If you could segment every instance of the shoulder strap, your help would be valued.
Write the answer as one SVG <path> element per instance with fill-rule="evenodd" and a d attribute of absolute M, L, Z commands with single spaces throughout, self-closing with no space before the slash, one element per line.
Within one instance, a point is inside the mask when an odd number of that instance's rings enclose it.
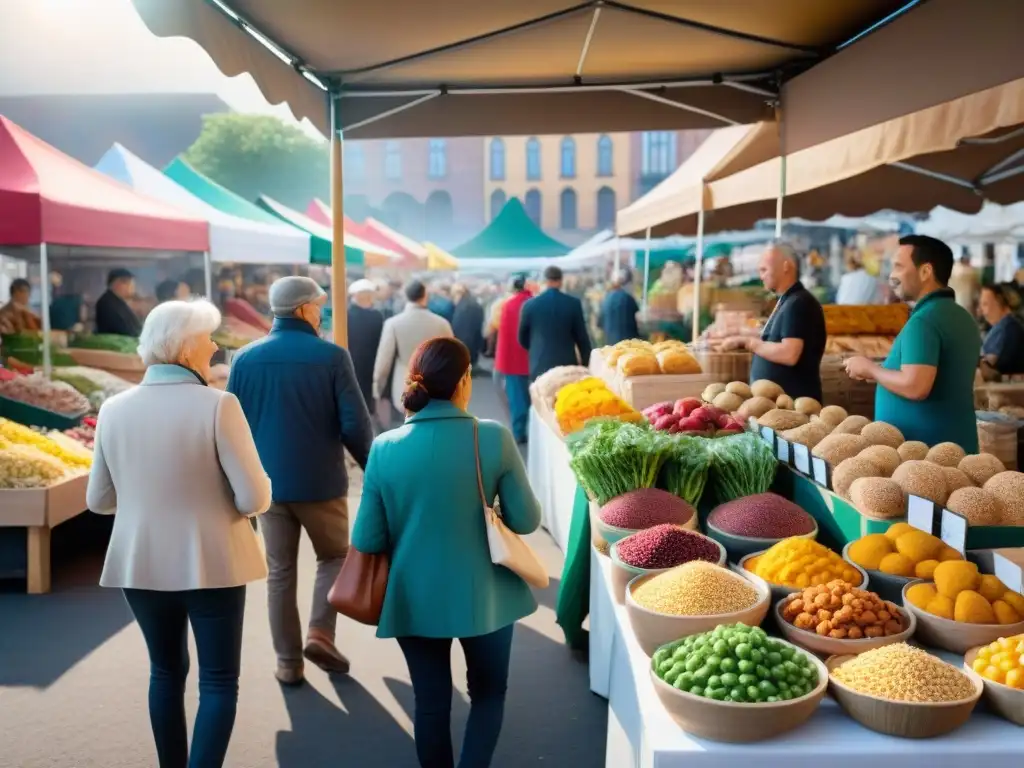
<path fill-rule="evenodd" d="M 474 447 L 478 488 L 479 493 L 482 504 L 486 510 L 489 506 L 487 502 L 483 483 L 479 445 L 479 427 L 478 422 L 474 417 L 473 421 L 474 443 Z"/>

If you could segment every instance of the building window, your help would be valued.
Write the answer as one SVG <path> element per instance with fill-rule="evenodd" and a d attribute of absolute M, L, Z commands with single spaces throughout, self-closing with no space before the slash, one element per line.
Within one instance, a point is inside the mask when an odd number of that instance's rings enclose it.
<path fill-rule="evenodd" d="M 608 135 L 601 135 L 598 140 L 597 145 L 597 162 L 598 176 L 603 177 L 609 177 L 613 175 L 613 143 L 611 139 Z"/>
<path fill-rule="evenodd" d="M 542 200 L 540 191 L 534 188 L 527 191 L 524 202 L 524 207 L 529 217 L 538 227 L 542 226 L 542 215 L 541 210 Z"/>
<path fill-rule="evenodd" d="M 597 193 L 597 229 L 609 229 L 614 228 L 616 215 L 616 196 L 615 191 L 611 188 L 606 186 L 601 188 Z"/>
<path fill-rule="evenodd" d="M 432 179 L 439 179 L 444 178 L 447 174 L 447 147 L 445 139 L 430 139 L 428 147 L 428 176 Z"/>
<path fill-rule="evenodd" d="M 667 176 L 676 169 L 676 134 L 671 131 L 650 131 L 642 133 L 642 148 L 641 171 L 642 175 L 652 175 Z"/>
<path fill-rule="evenodd" d="M 539 140 L 535 137 L 531 137 L 526 144 L 526 176 L 528 181 L 539 181 L 542 175 L 541 166 L 541 146 Z"/>
<path fill-rule="evenodd" d="M 576 145 L 574 140 L 570 137 L 564 137 L 561 143 L 561 177 L 565 179 L 571 179 L 576 177 Z"/>
<path fill-rule="evenodd" d="M 504 191 L 499 189 L 497 189 L 492 192 L 490 199 L 490 216 L 491 220 L 497 217 L 507 202 L 507 197 Z"/>
<path fill-rule="evenodd" d="M 491 140 L 490 147 L 490 180 L 497 181 L 505 180 L 506 176 L 505 161 L 505 146 L 504 141 L 500 138 L 495 137 Z"/>
<path fill-rule="evenodd" d="M 575 230 L 577 227 L 577 196 L 575 192 L 572 188 L 567 188 L 561 192 L 560 201 L 560 228 L 563 230 Z"/>
<path fill-rule="evenodd" d="M 401 146 L 398 141 L 387 141 L 385 147 L 385 177 L 389 180 L 400 180 L 402 176 L 402 165 Z"/>
<path fill-rule="evenodd" d="M 366 176 L 366 160 L 365 149 L 363 145 L 352 142 L 344 142 L 344 175 L 352 180 L 363 180 Z"/>
<path fill-rule="evenodd" d="M 453 226 L 453 206 L 450 194 L 443 190 L 436 190 L 428 196 L 424 206 L 425 230 L 426 235 L 435 242 L 444 238 L 450 234 Z"/>

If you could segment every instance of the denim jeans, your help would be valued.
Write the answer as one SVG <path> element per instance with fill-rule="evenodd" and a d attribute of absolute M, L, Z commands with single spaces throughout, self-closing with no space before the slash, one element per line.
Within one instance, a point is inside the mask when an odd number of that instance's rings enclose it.
<path fill-rule="evenodd" d="M 222 768 L 236 716 L 246 587 L 240 587 L 172 592 L 123 589 L 126 599 L 141 629 L 148 649 L 151 666 L 149 709 L 159 768 Z M 190 759 L 184 702 L 184 690 L 190 664 L 186 630 L 190 623 L 193 629 L 199 661 L 199 707 L 194 726 Z"/>
<path fill-rule="evenodd" d="M 522 375 L 507 375 L 504 382 L 511 418 L 512 430 L 517 442 L 526 442 L 528 435 L 528 426 L 530 403 L 529 380 L 528 376 Z"/>
<path fill-rule="evenodd" d="M 468 691 L 471 705 L 458 768 L 489 768 L 497 744 L 502 724 L 514 627 L 514 623 L 487 635 L 459 639 L 466 657 Z M 450 728 L 452 694 L 451 639 L 412 637 L 399 637 L 398 641 L 407 661 L 415 696 L 415 738 L 417 755 L 422 768 L 455 768 Z"/>

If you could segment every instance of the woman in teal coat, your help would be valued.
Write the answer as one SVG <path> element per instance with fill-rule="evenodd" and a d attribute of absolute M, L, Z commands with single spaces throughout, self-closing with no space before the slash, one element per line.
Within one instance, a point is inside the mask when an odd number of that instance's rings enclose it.
<path fill-rule="evenodd" d="M 452 685 L 451 642 L 458 639 L 465 653 L 471 706 L 459 768 L 485 768 L 489 765 L 501 730 L 514 624 L 538 607 L 530 589 L 515 573 L 491 562 L 476 472 L 474 424 L 478 424 L 480 461 L 487 500 L 499 499 L 505 525 L 518 534 L 532 533 L 540 523 L 540 508 L 527 479 L 523 463 L 511 433 L 497 422 L 477 421 L 467 411 L 472 389 L 470 354 L 461 341 L 436 337 L 421 344 L 412 357 L 403 403 L 410 414 L 402 427 L 380 435 L 373 443 L 365 473 L 361 502 L 352 534 L 352 546 L 362 553 L 390 553 L 389 579 L 377 636 L 397 639 L 408 663 L 416 700 L 415 737 L 419 763 L 425 768 L 451 768 L 455 766 L 450 731 Z"/>

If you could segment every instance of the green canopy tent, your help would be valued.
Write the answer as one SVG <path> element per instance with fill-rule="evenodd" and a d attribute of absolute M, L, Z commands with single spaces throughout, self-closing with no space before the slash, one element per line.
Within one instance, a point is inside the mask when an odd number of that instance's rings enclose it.
<path fill-rule="evenodd" d="M 567 255 L 572 249 L 545 234 L 533 221 L 526 212 L 518 198 L 512 197 L 488 226 L 474 237 L 450 252 L 461 261 L 465 259 L 497 259 L 523 257 L 555 257 Z"/>
<path fill-rule="evenodd" d="M 263 195 L 255 202 L 259 208 L 280 220 L 310 235 L 311 241 L 311 262 L 315 264 L 331 264 L 331 230 L 303 214 L 286 206 L 270 197 Z M 345 249 L 345 260 L 348 265 L 364 265 L 365 257 L 364 251 L 346 244 Z M 346 241 L 350 240 L 350 235 L 346 232 L 345 237 Z"/>

